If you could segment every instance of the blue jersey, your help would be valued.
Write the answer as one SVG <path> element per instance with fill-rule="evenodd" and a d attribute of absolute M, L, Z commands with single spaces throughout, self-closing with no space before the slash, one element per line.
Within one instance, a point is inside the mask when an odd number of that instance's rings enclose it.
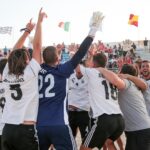
<path fill-rule="evenodd" d="M 66 109 L 66 92 L 67 78 L 72 74 L 74 69 L 70 61 L 64 64 L 54 67 L 52 67 L 45 64 L 41 65 L 42 69 L 39 74 L 39 94 L 40 99 L 39 104 L 39 110 L 37 122 L 37 125 L 43 126 L 46 125 L 53 125 L 53 124 L 57 125 L 64 124 L 68 124 L 68 121 Z"/>
<path fill-rule="evenodd" d="M 37 126 L 62 125 L 67 124 L 69 124 L 68 121 L 67 107 L 66 96 L 67 78 L 72 74 L 74 70 L 86 53 L 90 46 L 93 40 L 93 38 L 89 37 L 87 37 L 82 43 L 79 48 L 79 49 L 75 55 L 73 56 L 71 60 L 63 64 L 58 65 L 54 67 L 44 64 L 41 65 L 42 70 L 39 73 L 39 100 L 39 108 L 37 122 Z"/>

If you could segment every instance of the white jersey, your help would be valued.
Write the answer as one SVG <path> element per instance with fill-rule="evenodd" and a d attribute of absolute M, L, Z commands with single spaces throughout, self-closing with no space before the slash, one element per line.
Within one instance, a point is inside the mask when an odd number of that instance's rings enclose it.
<path fill-rule="evenodd" d="M 38 73 L 41 68 L 40 66 L 35 59 L 32 59 L 26 67 L 24 71 L 24 75 L 22 75 L 17 78 L 16 77 L 16 76 L 8 74 L 8 65 L 7 63 L 3 73 L 3 82 L 5 89 L 5 95 L 6 101 L 2 117 L 2 121 L 5 123 L 14 124 L 20 124 L 24 122 L 25 121 L 36 121 L 37 117 L 38 107 L 39 102 L 38 81 Z"/>
<path fill-rule="evenodd" d="M 147 82 L 148 86 L 147 90 L 143 92 L 144 97 L 146 106 L 149 116 L 150 116 L 150 80 L 145 81 Z"/>
<path fill-rule="evenodd" d="M 118 91 L 115 86 L 114 86 L 107 81 L 97 69 L 93 68 L 85 68 L 82 66 L 80 66 L 82 74 L 87 77 L 88 83 L 89 98 L 92 114 L 91 114 L 93 118 L 97 117 L 103 114 L 121 114 L 121 109 L 120 111 L 119 105 L 117 99 L 118 101 Z"/>
<path fill-rule="evenodd" d="M 2 132 L 4 125 L 2 122 L 2 114 L 5 103 L 5 99 L 4 95 L 5 89 L 4 89 L 2 81 L 0 81 L 0 135 L 2 135 Z"/>
<path fill-rule="evenodd" d="M 82 78 L 78 79 L 76 75 L 76 73 L 73 73 L 70 77 L 68 83 L 69 88 L 68 95 L 68 104 L 71 105 L 72 105 L 83 110 L 88 111 L 90 110 L 89 97 L 87 87 L 87 81 L 84 76 Z"/>

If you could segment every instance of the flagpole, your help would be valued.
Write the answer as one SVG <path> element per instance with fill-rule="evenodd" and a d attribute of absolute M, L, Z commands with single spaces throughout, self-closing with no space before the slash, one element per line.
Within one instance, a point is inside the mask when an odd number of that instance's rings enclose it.
<path fill-rule="evenodd" d="M 67 33 L 67 39 L 65 39 L 69 42 L 67 43 L 71 43 L 71 25 L 70 24 L 72 23 L 68 22 L 65 22 L 65 26 L 64 29 Z"/>
<path fill-rule="evenodd" d="M 71 44 L 71 26 L 70 24 L 69 36 L 69 41 L 70 43 L 68 44 Z"/>
<path fill-rule="evenodd" d="M 137 28 L 137 33 L 138 43 L 139 48 L 140 46 L 140 36 L 139 25 Z"/>
<path fill-rule="evenodd" d="M 15 27 L 13 25 L 12 32 L 12 41 L 11 45 L 13 45 L 11 46 L 13 49 L 14 44 L 13 46 L 14 41 L 14 31 Z"/>

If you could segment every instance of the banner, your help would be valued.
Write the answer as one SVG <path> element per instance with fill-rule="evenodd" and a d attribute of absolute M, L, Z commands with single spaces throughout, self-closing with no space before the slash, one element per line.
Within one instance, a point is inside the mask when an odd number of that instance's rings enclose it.
<path fill-rule="evenodd" d="M 0 27 L 0 34 L 11 34 L 12 30 L 12 27 L 8 26 L 4 27 Z"/>

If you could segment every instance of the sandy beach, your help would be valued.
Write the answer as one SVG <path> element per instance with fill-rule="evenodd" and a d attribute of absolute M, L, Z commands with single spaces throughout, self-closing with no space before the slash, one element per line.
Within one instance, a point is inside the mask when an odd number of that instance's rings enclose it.
<path fill-rule="evenodd" d="M 76 140 L 78 148 L 78 150 L 79 150 L 81 142 L 81 137 L 79 131 L 76 138 Z M 121 137 L 122 141 L 123 141 L 124 147 L 125 149 L 125 145 L 126 139 L 124 133 Z M 120 150 L 116 142 L 115 143 L 115 144 L 117 148 L 117 150 Z M 92 149 L 95 150 L 99 150 L 96 148 Z M 102 149 L 101 148 L 101 150 L 102 150 Z"/>

